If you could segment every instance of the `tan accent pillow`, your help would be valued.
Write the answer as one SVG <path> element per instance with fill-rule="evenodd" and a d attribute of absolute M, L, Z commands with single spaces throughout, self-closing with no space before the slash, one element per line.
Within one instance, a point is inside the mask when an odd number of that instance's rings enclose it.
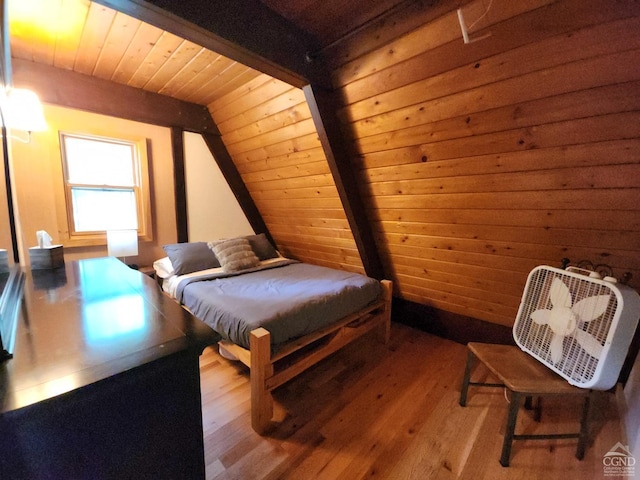
<path fill-rule="evenodd" d="M 217 242 L 209 242 L 209 246 L 213 251 L 221 266 L 224 272 L 236 272 L 257 266 L 260 261 L 253 251 L 249 242 L 246 238 L 236 238 Z"/>

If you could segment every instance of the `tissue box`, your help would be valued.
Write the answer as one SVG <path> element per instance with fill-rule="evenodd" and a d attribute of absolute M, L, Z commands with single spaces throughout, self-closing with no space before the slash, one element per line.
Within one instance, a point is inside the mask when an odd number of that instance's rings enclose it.
<path fill-rule="evenodd" d="M 29 248 L 29 255 L 32 270 L 47 269 L 53 269 L 64 265 L 63 246 L 61 245 L 55 245 L 48 247 L 33 247 Z"/>

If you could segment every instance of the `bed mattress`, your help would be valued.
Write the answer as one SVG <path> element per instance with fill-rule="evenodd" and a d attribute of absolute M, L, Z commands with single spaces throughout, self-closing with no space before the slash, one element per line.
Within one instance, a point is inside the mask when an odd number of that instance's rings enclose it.
<path fill-rule="evenodd" d="M 187 279 L 174 281 L 176 297 L 197 317 L 209 325 L 225 339 L 249 349 L 250 331 L 262 326 L 270 332 L 273 351 L 277 350 L 278 346 L 327 326 L 365 307 L 380 297 L 382 289 L 379 282 L 363 275 L 299 262 L 284 263 L 237 275 L 218 277 L 192 275 Z"/>

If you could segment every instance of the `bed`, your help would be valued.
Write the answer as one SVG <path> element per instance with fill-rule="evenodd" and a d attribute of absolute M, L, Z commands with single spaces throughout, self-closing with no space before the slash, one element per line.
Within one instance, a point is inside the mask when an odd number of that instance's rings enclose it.
<path fill-rule="evenodd" d="M 250 368 L 251 398 L 251 420 L 253 429 L 262 435 L 271 427 L 273 414 L 272 391 L 308 368 L 366 333 L 377 330 L 379 339 L 386 344 L 389 340 L 392 287 L 390 280 L 378 281 L 358 274 L 304 263 L 280 256 L 263 234 L 211 242 L 194 242 L 164 246 L 167 256 L 154 262 L 154 269 L 164 292 L 221 335 L 218 345 L 221 356 L 240 361 Z"/>

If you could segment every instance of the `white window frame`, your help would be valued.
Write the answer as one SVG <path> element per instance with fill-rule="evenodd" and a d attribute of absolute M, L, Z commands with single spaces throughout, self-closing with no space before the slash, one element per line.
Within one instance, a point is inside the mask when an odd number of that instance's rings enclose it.
<path fill-rule="evenodd" d="M 65 200 L 67 231 L 65 244 L 71 246 L 81 246 L 102 245 L 106 244 L 106 231 L 102 230 L 94 231 L 76 231 L 75 226 L 72 193 L 72 188 L 83 188 L 100 190 L 105 189 L 133 189 L 136 203 L 136 211 L 138 223 L 138 236 L 140 240 L 153 240 L 150 206 L 149 175 L 147 147 L 147 140 L 138 138 L 109 137 L 99 136 L 84 133 L 66 132 L 59 132 Z M 133 187 L 124 187 L 120 185 L 90 185 L 73 183 L 69 181 L 68 168 L 65 147 L 65 138 L 78 138 L 101 142 L 131 145 L 134 153 L 133 157 L 134 183 Z"/>

